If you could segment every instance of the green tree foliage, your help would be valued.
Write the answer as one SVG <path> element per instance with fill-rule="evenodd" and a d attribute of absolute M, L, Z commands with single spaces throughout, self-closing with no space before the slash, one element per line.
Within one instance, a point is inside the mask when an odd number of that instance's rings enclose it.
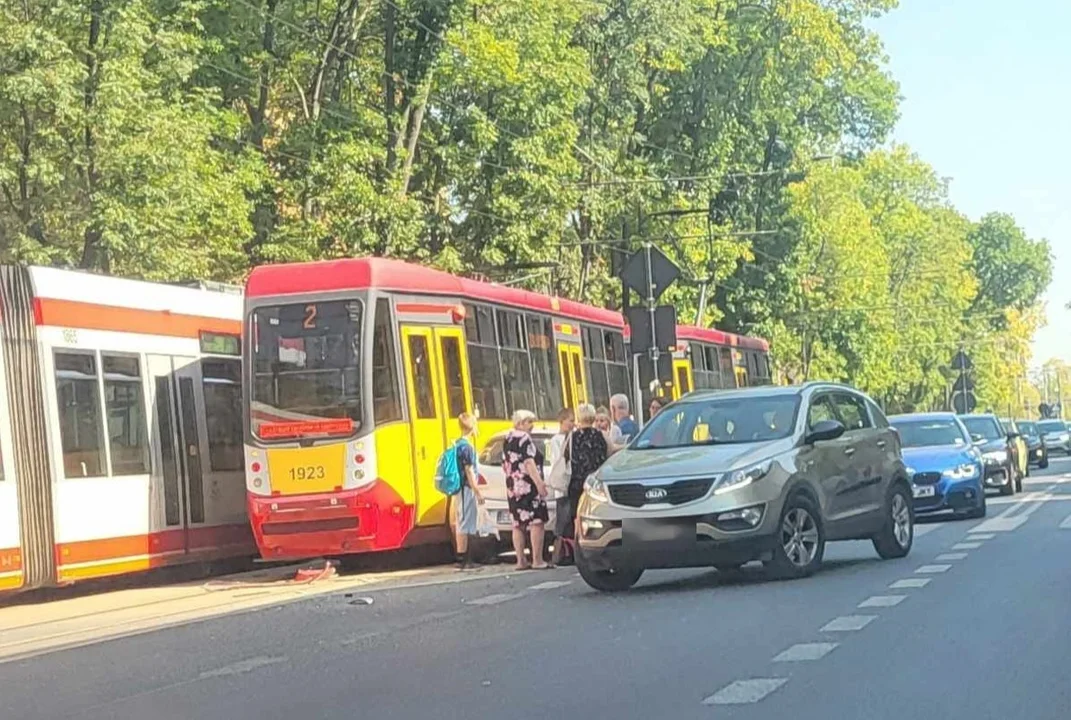
<path fill-rule="evenodd" d="M 220 105 L 217 92 L 188 85 L 201 38 L 193 6 L 140 0 L 125 2 L 39 2 L 31 0 L 0 6 L 0 258 L 73 265 L 147 277 L 198 277 L 239 274 L 248 262 L 241 249 L 251 229 L 245 192 L 260 170 L 242 153 L 220 148 L 218 140 L 239 131 L 238 117 Z"/>
<path fill-rule="evenodd" d="M 948 351 L 960 342 L 991 348 L 993 371 L 1022 345 L 1022 324 L 1049 279 L 1047 246 L 1028 240 L 1006 216 L 990 216 L 974 227 L 949 206 L 942 180 L 906 149 L 880 150 L 897 116 L 897 90 L 869 21 L 897 4 L 893 0 L 247 0 L 25 0 L 0 6 L 0 259 L 66 265 L 146 277 L 239 280 L 254 263 L 384 254 L 620 308 L 623 300 L 613 270 L 627 254 L 652 241 L 680 263 L 685 275 L 666 295 L 686 320 L 770 336 L 783 378 L 828 377 L 852 381 L 904 408 L 940 404 L 946 392 Z"/>

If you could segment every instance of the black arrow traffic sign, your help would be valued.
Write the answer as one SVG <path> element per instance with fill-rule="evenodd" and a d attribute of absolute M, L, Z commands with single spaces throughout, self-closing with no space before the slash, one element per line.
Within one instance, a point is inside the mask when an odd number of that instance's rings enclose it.
<path fill-rule="evenodd" d="M 621 279 L 642 298 L 646 299 L 657 300 L 662 294 L 680 275 L 679 268 L 663 253 L 656 247 L 652 246 L 633 254 L 625 264 L 620 275 Z M 650 287 L 648 283 L 648 256 L 650 260 Z"/>

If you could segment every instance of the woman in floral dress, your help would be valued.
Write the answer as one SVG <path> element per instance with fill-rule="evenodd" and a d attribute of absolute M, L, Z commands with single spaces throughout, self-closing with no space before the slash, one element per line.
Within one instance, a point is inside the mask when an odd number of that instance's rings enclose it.
<path fill-rule="evenodd" d="M 547 490 L 542 477 L 543 457 L 530 434 L 536 416 L 531 411 L 519 410 L 513 416 L 514 427 L 506 437 L 503 450 L 503 471 L 506 479 L 508 504 L 512 519 L 512 538 L 517 560 L 517 569 L 544 569 L 550 567 L 543 558 L 545 524 L 549 518 L 546 500 Z M 526 536 L 530 531 L 532 542 L 532 565 L 525 558 Z"/>

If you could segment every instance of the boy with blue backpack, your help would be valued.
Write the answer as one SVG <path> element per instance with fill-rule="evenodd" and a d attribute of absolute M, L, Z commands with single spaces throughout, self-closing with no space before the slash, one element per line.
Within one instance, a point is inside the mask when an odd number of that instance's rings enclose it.
<path fill-rule="evenodd" d="M 454 498 L 452 506 L 456 516 L 456 536 L 457 562 L 459 569 L 465 570 L 473 566 L 469 543 L 470 537 L 478 534 L 478 506 L 483 504 L 484 500 L 478 488 L 476 454 L 472 440 L 476 429 L 475 417 L 467 412 L 459 415 L 458 420 L 463 435 L 454 444 L 444 452 L 440 459 L 435 480 L 437 488 L 445 494 Z"/>

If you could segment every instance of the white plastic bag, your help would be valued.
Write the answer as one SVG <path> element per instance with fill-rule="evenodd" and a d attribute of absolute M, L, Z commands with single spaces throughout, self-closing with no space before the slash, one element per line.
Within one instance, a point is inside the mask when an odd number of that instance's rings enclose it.
<path fill-rule="evenodd" d="M 566 459 L 565 447 L 572 442 L 572 432 L 561 440 L 561 447 L 556 452 L 552 452 L 552 464 L 545 483 L 560 496 L 567 494 L 569 485 L 571 472 L 570 464 Z M 561 436 L 557 436 L 551 441 L 557 440 Z"/>
<path fill-rule="evenodd" d="M 499 535 L 497 526 L 483 504 L 477 506 L 477 532 L 480 537 L 493 537 L 498 539 Z"/>

